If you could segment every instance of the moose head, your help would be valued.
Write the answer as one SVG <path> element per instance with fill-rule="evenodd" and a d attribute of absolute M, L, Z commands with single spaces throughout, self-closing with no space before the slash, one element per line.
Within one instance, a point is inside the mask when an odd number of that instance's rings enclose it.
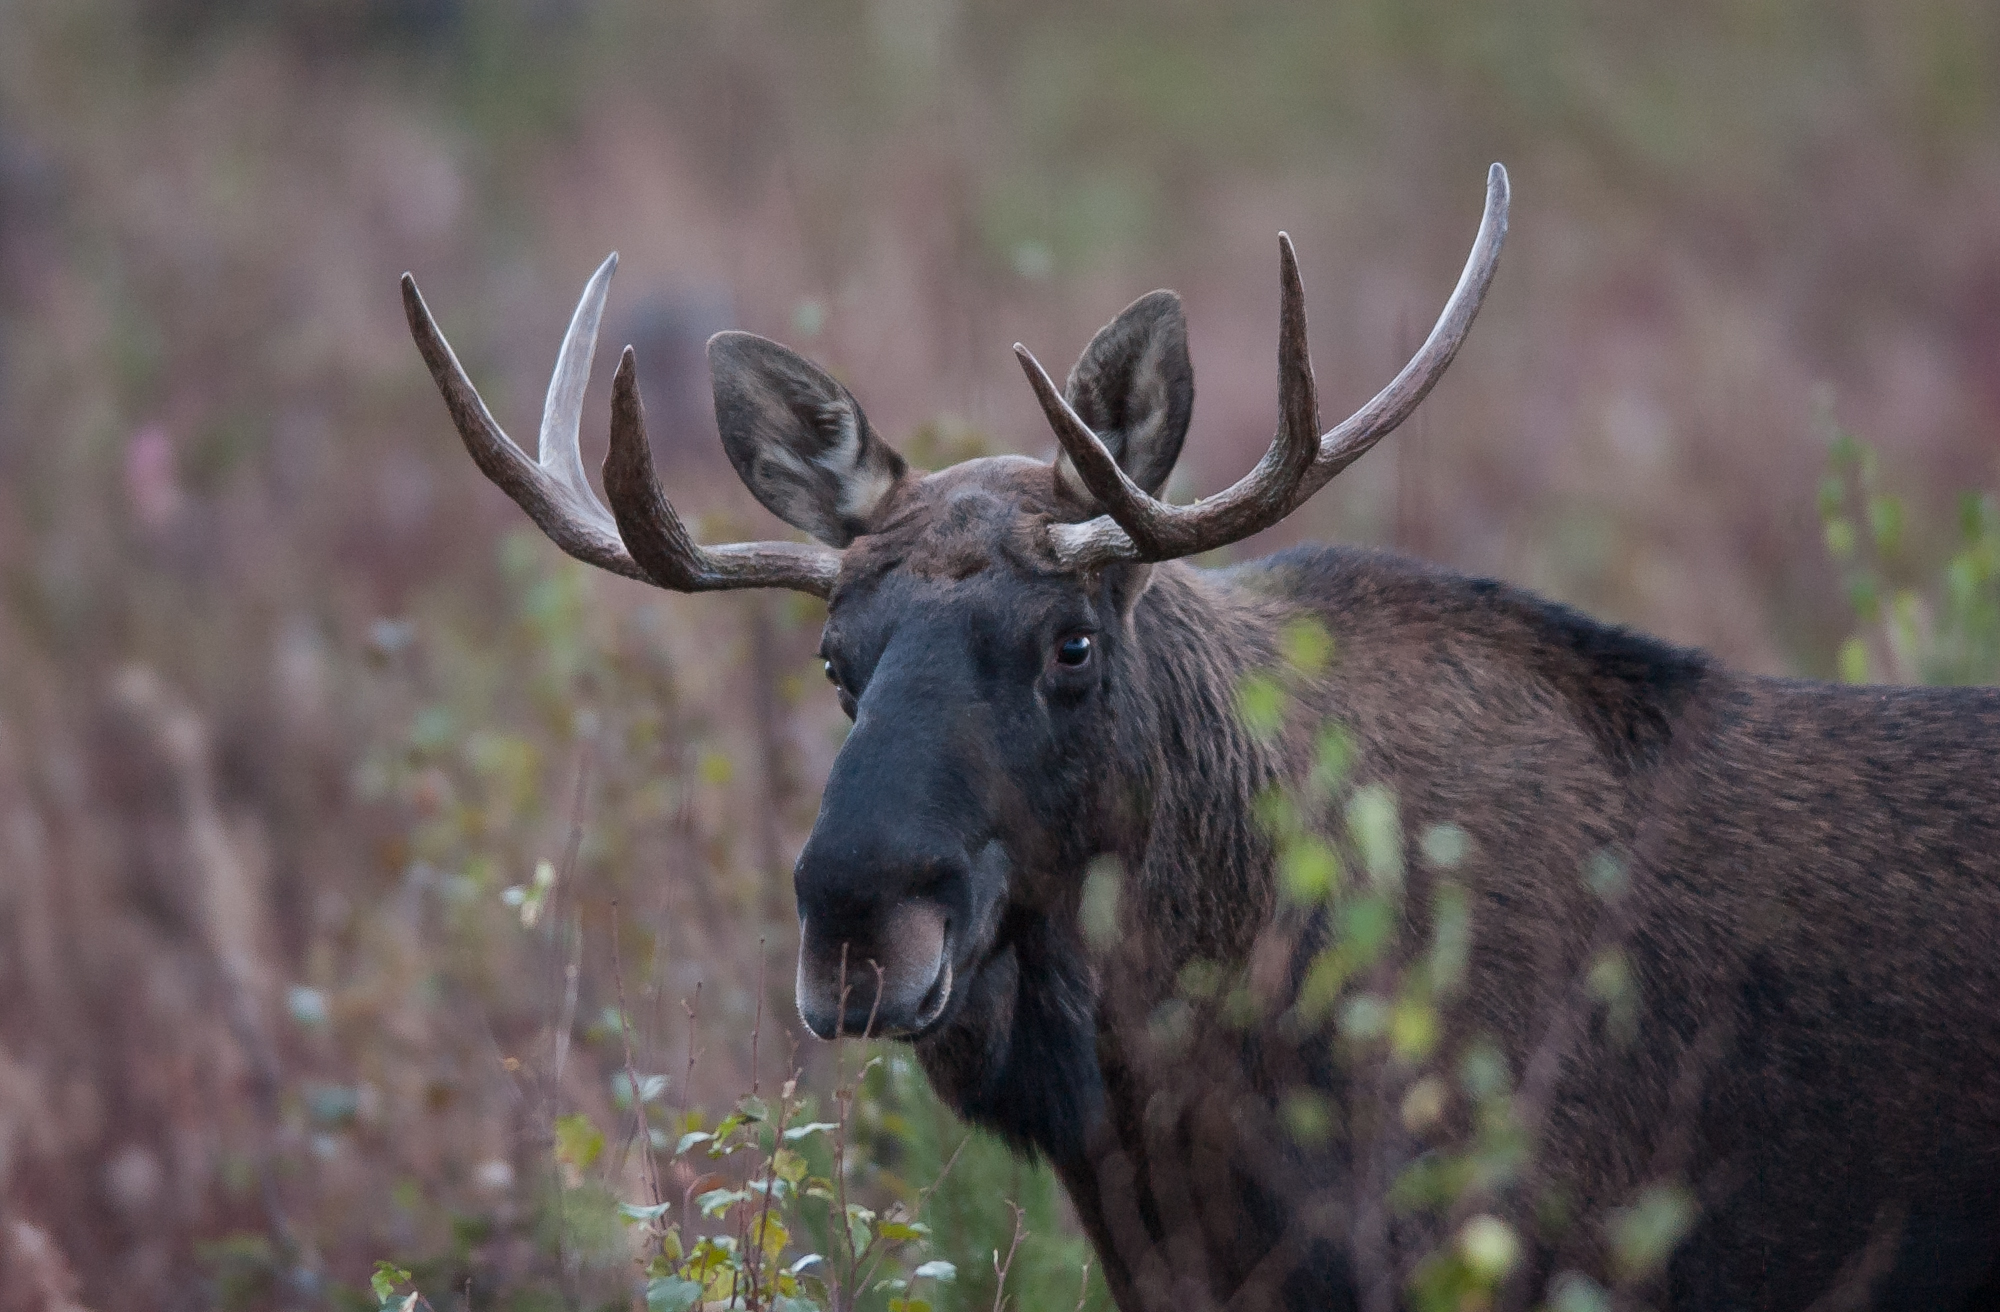
<path fill-rule="evenodd" d="M 1146 801 L 1112 768 L 1120 727 L 1109 693 L 1131 660 L 1131 616 L 1156 564 L 1228 546 L 1277 523 L 1408 417 L 1452 361 L 1487 291 L 1506 229 L 1508 177 L 1497 163 L 1489 172 L 1483 218 L 1462 276 L 1426 342 L 1392 382 L 1352 416 L 1322 435 L 1308 350 L 1302 285 L 1291 241 L 1280 234 L 1279 424 L 1267 453 L 1238 483 L 1188 506 L 1159 499 L 1189 427 L 1194 393 L 1181 300 L 1168 290 L 1142 296 L 1093 338 L 1060 390 L 1024 346 L 1014 350 L 1062 448 L 1053 463 L 1004 455 L 919 474 L 879 436 L 849 389 L 803 356 L 748 332 L 721 332 L 708 343 L 718 428 L 732 464 L 755 498 L 813 540 L 698 546 L 655 480 L 630 346 L 615 371 L 604 508 L 588 485 L 578 447 L 580 412 L 616 254 L 589 279 L 557 358 L 534 459 L 501 431 L 405 274 L 402 293 L 411 330 L 473 460 L 568 554 L 612 572 L 679 592 L 778 587 L 825 598 L 824 670 L 853 726 L 831 769 L 818 818 L 794 870 L 801 929 L 797 1005 L 814 1034 L 936 1035 L 996 990 L 986 976 L 1019 972 L 1011 941 L 1028 922 L 1074 908 L 1079 874 L 1123 826 L 1144 825 Z"/>

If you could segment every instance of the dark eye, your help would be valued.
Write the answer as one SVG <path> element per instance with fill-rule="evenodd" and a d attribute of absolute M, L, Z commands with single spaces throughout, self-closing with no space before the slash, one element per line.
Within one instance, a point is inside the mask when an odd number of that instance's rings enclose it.
<path fill-rule="evenodd" d="M 823 660 L 824 672 L 828 682 L 838 687 L 839 679 L 834 664 L 831 659 Z"/>
<path fill-rule="evenodd" d="M 1071 668 L 1081 667 L 1088 662 L 1094 647 L 1093 639 L 1087 634 L 1076 634 L 1065 639 L 1056 650 L 1056 659 L 1059 664 Z"/>

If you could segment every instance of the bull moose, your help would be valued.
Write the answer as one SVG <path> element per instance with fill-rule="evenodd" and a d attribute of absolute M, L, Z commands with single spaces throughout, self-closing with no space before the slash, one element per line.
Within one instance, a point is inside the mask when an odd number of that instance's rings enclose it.
<path fill-rule="evenodd" d="M 1186 562 L 1276 524 L 1406 418 L 1456 355 L 1491 280 L 1507 223 L 1508 177 L 1495 164 L 1472 253 L 1434 331 L 1388 388 L 1322 434 L 1294 249 L 1280 236 L 1279 428 L 1267 454 L 1235 486 L 1185 506 L 1159 499 L 1189 425 L 1194 392 L 1179 298 L 1153 291 L 1096 334 L 1059 390 L 1025 348 L 1015 349 L 1061 449 L 1053 462 L 1002 455 L 921 474 L 882 440 L 847 387 L 790 349 L 740 331 L 708 343 L 719 432 L 736 471 L 764 507 L 814 540 L 698 546 L 655 481 L 629 346 L 616 369 L 603 508 L 578 455 L 579 415 L 615 255 L 590 280 L 563 342 L 532 460 L 494 422 L 406 275 L 402 290 L 413 335 L 474 461 L 569 555 L 675 592 L 784 587 L 825 599 L 824 669 L 851 724 L 796 868 L 799 1013 L 819 1037 L 867 1031 L 909 1041 L 937 1091 L 960 1115 L 1053 1164 L 1124 1308 L 1395 1308 L 1461 1256 L 1476 1211 L 1491 1284 L 1457 1306 L 1625 1306 L 1631 1297 L 1674 1309 L 1988 1308 L 2000 1294 L 2000 692 L 1838 686 L 1756 676 L 1508 587 L 1369 550 L 1313 545 L 1218 570 Z M 1475 1118 L 1460 1082 L 1430 1083 L 1428 1115 L 1409 1114 L 1413 1070 L 1366 1027 L 1302 1023 L 1298 1002 L 1339 908 L 1285 896 L 1268 799 L 1322 768 L 1324 725 L 1340 727 L 1346 788 L 1392 800 L 1396 840 L 1450 826 L 1462 853 L 1463 975 L 1434 1052 L 1483 1042 L 1503 1073 L 1518 1152 L 1429 1205 L 1397 1192 Z M 1240 690 L 1285 662 L 1285 633 L 1304 620 L 1324 630 L 1332 658 L 1288 674 L 1292 713 L 1275 731 L 1246 721 Z M 1670 1259 L 1650 1272 L 1618 1265 L 1618 1220 L 1669 1178 L 1683 1191 Z M 1414 857 L 1398 902 L 1397 943 L 1428 941 L 1443 876 Z M 1091 871 L 1115 871 L 1114 934 L 1087 935 L 1078 909 Z M 1351 856 L 1355 836 L 1337 799 L 1299 812 L 1297 825 Z M 1234 978 L 1256 1005 L 1192 1005 L 1189 978 Z M 1619 1018 L 1595 986 L 1609 944 L 1629 989 Z M 1296 1133 L 1301 1093 L 1318 1099 L 1320 1134 Z M 1592 881 L 1615 865 L 1615 898 Z"/>

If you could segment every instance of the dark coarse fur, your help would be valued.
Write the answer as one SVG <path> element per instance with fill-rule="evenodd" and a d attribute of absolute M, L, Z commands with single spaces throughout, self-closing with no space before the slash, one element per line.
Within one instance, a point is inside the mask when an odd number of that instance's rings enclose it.
<path fill-rule="evenodd" d="M 1368 551 L 1306 547 L 1224 572 L 1175 563 L 1066 570 L 1050 548 L 1049 526 L 1094 514 L 1056 465 L 986 458 L 920 477 L 886 454 L 844 389 L 777 349 L 724 355 L 735 443 L 767 477 L 750 485 L 775 512 L 848 547 L 828 603 L 827 670 L 855 724 L 830 773 L 818 821 L 797 865 L 801 1011 L 818 1034 L 872 1023 L 912 1041 L 939 1094 L 966 1116 L 1051 1161 L 1065 1183 L 1123 1309 L 1390 1307 L 1414 1264 L 1457 1225 L 1383 1210 L 1392 1176 L 1432 1143 L 1400 1129 L 1380 1072 L 1282 1016 L 1328 926 L 1277 896 L 1274 842 L 1256 807 L 1312 771 L 1318 728 L 1338 725 L 1352 745 L 1345 786 L 1385 789 L 1411 838 L 1447 823 L 1464 831 L 1468 969 L 1444 1021 L 1447 1053 L 1485 1035 L 1504 1056 L 1528 1143 L 1517 1289 L 1536 1296 L 1565 1268 L 1616 1275 L 1606 1222 L 1654 1184 L 1684 1182 L 1698 1210 L 1664 1274 L 1632 1291 L 1668 1309 L 1985 1308 L 2000 1303 L 2000 691 L 1850 688 L 1753 677 L 1508 588 Z M 1178 450 L 1192 397 L 1177 300 L 1156 292 L 1094 340 L 1070 390 L 1121 427 L 1120 464 L 1158 477 Z M 1303 618 L 1332 636 L 1333 660 L 1292 682 L 1294 730 L 1260 739 L 1238 710 L 1245 678 L 1279 666 L 1285 632 Z M 1219 969 L 1270 1005 L 1247 1027 L 1187 1006 L 1182 982 L 1196 963 Z M 1621 1029 L 1579 989 L 1606 951 L 1623 954 L 1632 1009 Z M 1078 918 L 1088 871 L 1120 870 L 1114 935 L 1087 943 Z M 1330 1108 L 1336 1133 L 1316 1144 L 1287 1133 L 1283 1108 L 1303 1090 Z M 1408 867 L 1406 942 L 1426 933 L 1428 867 Z M 1335 843 L 1346 841 L 1337 805 L 1304 816 Z M 1602 898 L 1585 875 L 1610 863 L 1623 894 Z M 1557 1203 L 1570 1223 L 1536 1228 L 1531 1210 Z"/>

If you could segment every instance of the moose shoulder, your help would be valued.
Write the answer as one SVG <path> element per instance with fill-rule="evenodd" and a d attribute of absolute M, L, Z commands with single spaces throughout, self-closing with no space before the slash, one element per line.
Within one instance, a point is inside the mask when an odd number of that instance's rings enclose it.
<path fill-rule="evenodd" d="M 583 476 L 576 423 L 613 260 L 591 280 L 564 342 L 533 459 L 499 431 L 406 277 L 410 325 L 473 458 L 569 553 L 681 592 L 778 585 L 826 597 L 825 670 L 852 721 L 797 868 L 800 1013 L 822 1038 L 865 1031 L 908 1039 L 945 1100 L 1059 1171 L 1123 1308 L 1391 1308 L 1464 1286 L 1465 1306 L 1520 1307 L 1605 1286 L 1675 1309 L 1989 1308 L 2000 1293 L 2000 693 L 1839 687 L 1752 677 L 1511 589 L 1373 552 L 1315 546 L 1217 571 L 1181 562 L 1274 524 L 1404 419 L 1450 362 L 1489 283 L 1505 226 L 1507 181 L 1496 165 L 1473 254 L 1429 341 L 1383 393 L 1328 433 L 1318 423 L 1296 262 L 1281 238 L 1280 425 L 1269 453 L 1241 483 L 1188 507 L 1157 500 L 1189 426 L 1193 391 L 1180 304 L 1169 292 L 1145 296 L 1094 338 L 1061 390 L 1019 351 L 1063 452 L 1053 464 L 1004 456 L 919 475 L 882 441 L 849 391 L 808 361 L 766 340 L 729 332 L 710 343 L 718 419 L 731 462 L 765 507 L 817 540 L 697 547 L 653 478 L 629 348 L 616 374 L 605 510 Z M 1250 687 L 1278 693 L 1282 715 L 1246 715 Z M 1305 856 L 1352 872 L 1342 881 L 1296 875 Z"/>

